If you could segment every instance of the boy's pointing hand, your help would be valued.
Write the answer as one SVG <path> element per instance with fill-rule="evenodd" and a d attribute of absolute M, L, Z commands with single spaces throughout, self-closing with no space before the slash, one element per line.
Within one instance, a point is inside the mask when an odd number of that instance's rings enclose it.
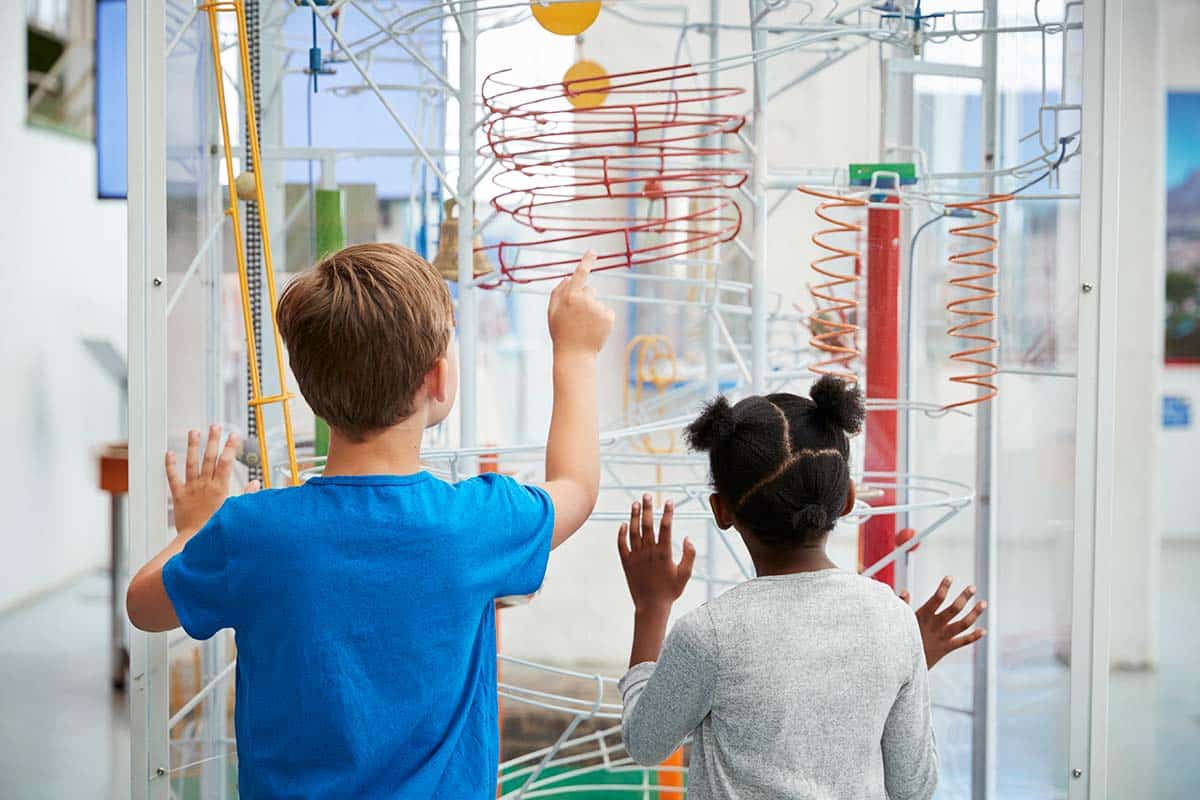
<path fill-rule="evenodd" d="M 602 348 L 612 328 L 615 316 L 613 310 L 596 299 L 594 288 L 587 284 L 588 277 L 595 262 L 596 254 L 590 250 L 583 258 L 574 273 L 560 282 L 550 295 L 548 321 L 551 338 L 556 351 L 562 353 L 572 351 L 594 355 Z"/>

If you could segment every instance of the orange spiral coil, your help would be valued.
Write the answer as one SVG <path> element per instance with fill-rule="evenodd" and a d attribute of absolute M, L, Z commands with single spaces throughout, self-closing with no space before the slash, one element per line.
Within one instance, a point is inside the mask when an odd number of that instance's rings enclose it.
<path fill-rule="evenodd" d="M 999 391 L 991 381 L 999 372 L 999 365 L 988 359 L 999 346 L 998 340 L 991 334 L 991 327 L 996 318 L 992 301 L 999 295 L 993 281 L 998 271 L 992 255 L 998 250 L 999 240 L 990 232 L 999 222 L 1000 214 L 992 207 L 1012 200 L 1013 195 L 991 195 L 984 199 L 946 204 L 947 213 L 952 214 L 954 210 L 965 210 L 981 216 L 982 220 L 950 229 L 950 234 L 969 240 L 963 244 L 968 248 L 949 257 L 950 264 L 972 268 L 971 273 L 949 279 L 951 285 L 965 290 L 970 293 L 946 304 L 947 313 L 964 319 L 948 328 L 947 334 L 969 343 L 966 348 L 952 354 L 951 359 L 972 369 L 971 373 L 951 376 L 952 382 L 976 387 L 976 397 L 942 406 L 947 410 L 992 400 Z"/>
<path fill-rule="evenodd" d="M 817 217 L 832 227 L 821 230 L 812 235 L 811 242 L 827 253 L 811 262 L 811 269 L 828 280 L 808 286 L 815 308 L 809 319 L 811 332 L 810 345 L 824 354 L 824 359 L 809 366 L 813 373 L 834 376 L 853 383 L 858 383 L 858 376 L 849 365 L 861 355 L 857 345 L 859 327 L 856 323 L 858 302 L 855 290 L 851 289 L 848 296 L 839 296 L 838 287 L 857 284 L 861 278 L 856 271 L 862 255 L 858 249 L 847 249 L 833 244 L 827 239 L 837 234 L 860 233 L 864 230 L 862 225 L 836 219 L 827 212 L 839 208 L 860 208 L 869 205 L 866 200 L 822 192 L 799 186 L 799 192 L 822 200 L 815 212 Z M 849 258 L 849 272 L 836 272 L 831 269 L 832 263 Z"/>

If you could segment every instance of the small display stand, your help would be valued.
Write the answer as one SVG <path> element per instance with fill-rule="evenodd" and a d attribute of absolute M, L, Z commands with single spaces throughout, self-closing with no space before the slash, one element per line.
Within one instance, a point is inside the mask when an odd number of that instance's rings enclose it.
<path fill-rule="evenodd" d="M 110 495 L 110 554 L 111 632 L 110 659 L 112 687 L 119 692 L 125 690 L 129 656 L 125 641 L 125 625 L 122 598 L 123 573 L 121 561 L 124 550 L 125 506 L 128 489 L 128 445 L 122 442 L 106 445 L 99 453 L 99 487 Z"/>

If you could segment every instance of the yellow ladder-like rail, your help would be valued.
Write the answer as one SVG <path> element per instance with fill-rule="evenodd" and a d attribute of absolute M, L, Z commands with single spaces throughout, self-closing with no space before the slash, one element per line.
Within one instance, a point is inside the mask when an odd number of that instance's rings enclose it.
<path fill-rule="evenodd" d="M 228 182 L 229 205 L 224 211 L 231 219 L 247 345 L 251 398 L 248 405 L 256 420 L 258 433 L 258 445 L 263 487 L 271 487 L 271 469 L 263 420 L 263 406 L 279 402 L 282 409 L 289 462 L 291 486 L 300 483 L 289 399 L 295 396 L 288 392 L 282 342 L 277 327 L 275 315 L 277 298 L 267 215 L 260 212 L 262 240 L 263 266 L 268 292 L 268 299 L 280 389 L 279 395 L 263 396 L 254 336 L 254 330 L 248 285 L 248 273 L 237 203 L 236 179 L 227 110 L 219 40 L 218 12 L 232 12 L 236 15 L 242 80 L 242 97 L 246 111 L 248 138 L 247 146 L 253 168 L 255 199 L 261 212 L 265 207 L 257 122 L 254 104 L 247 94 L 251 73 L 245 11 L 243 0 L 222 0 L 199 5 L 199 9 L 205 11 L 208 19 L 224 153 Z"/>

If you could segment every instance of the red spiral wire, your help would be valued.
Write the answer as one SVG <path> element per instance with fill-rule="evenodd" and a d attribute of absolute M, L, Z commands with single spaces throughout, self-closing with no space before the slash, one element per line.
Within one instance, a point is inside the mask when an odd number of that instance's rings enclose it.
<path fill-rule="evenodd" d="M 863 225 L 834 218 L 829 213 L 832 209 L 861 208 L 868 205 L 867 200 L 828 193 L 800 186 L 799 192 L 821 200 L 815 211 L 817 217 L 832 227 L 817 231 L 811 238 L 812 243 L 827 253 L 810 262 L 812 270 L 828 280 L 808 286 L 815 308 L 810 316 L 811 346 L 824 353 L 824 359 L 809 366 L 813 373 L 834 376 L 857 384 L 858 376 L 849 365 L 861 356 L 857 344 L 859 328 L 857 324 L 858 301 L 854 289 L 839 292 L 839 287 L 856 286 L 860 279 L 856 269 L 861 259 L 861 252 L 837 246 L 828 240 L 834 235 L 863 232 Z M 849 271 L 840 272 L 832 270 L 834 263 L 849 259 Z"/>
<path fill-rule="evenodd" d="M 947 313 L 963 319 L 948 328 L 947 334 L 969 343 L 967 347 L 952 354 L 950 358 L 959 364 L 970 365 L 968 373 L 953 376 L 949 379 L 955 383 L 976 387 L 976 396 L 943 406 L 947 410 L 988 401 L 998 395 L 998 387 L 990 381 L 999 373 L 999 366 L 988 358 L 999 346 L 998 340 L 989 332 L 996 318 L 992 302 L 998 295 L 994 279 L 998 272 L 992 256 L 998 250 L 999 240 L 990 232 L 999 222 L 1000 214 L 992 207 L 1013 200 L 1012 195 L 991 195 L 984 199 L 946 204 L 947 210 L 967 210 L 983 217 L 980 221 L 950 229 L 950 234 L 967 240 L 962 251 L 950 256 L 950 264 L 971 268 L 971 273 L 951 278 L 948 283 L 970 293 L 946 304 Z"/>
<path fill-rule="evenodd" d="M 746 121 L 742 115 L 711 112 L 710 103 L 743 93 L 737 88 L 688 88 L 682 84 L 700 75 L 687 64 L 609 75 L 604 86 L 592 78 L 530 86 L 503 83 L 494 72 L 483 83 L 485 154 L 493 156 L 503 169 L 493 180 L 503 191 L 490 201 L 493 208 L 531 232 L 528 237 L 500 241 L 478 249 L 493 253 L 501 275 L 490 286 L 506 281 L 521 283 L 557 278 L 571 271 L 584 249 L 597 251 L 596 271 L 635 267 L 703 251 L 715 244 L 732 240 L 741 228 L 741 210 L 729 193 L 746 182 L 745 170 L 712 165 L 712 159 L 740 152 L 720 144 L 723 135 L 737 133 Z M 607 94 L 604 104 L 583 109 L 571 104 L 568 98 L 593 92 Z M 646 200 L 646 213 L 639 215 L 629 207 L 635 200 Z"/>

